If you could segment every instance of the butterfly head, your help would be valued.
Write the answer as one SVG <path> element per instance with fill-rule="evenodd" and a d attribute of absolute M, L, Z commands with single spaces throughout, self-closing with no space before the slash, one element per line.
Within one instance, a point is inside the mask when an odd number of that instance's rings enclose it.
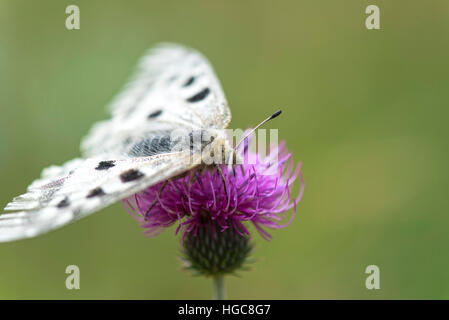
<path fill-rule="evenodd" d="M 202 156 L 201 160 L 202 164 L 207 165 L 213 165 L 213 166 L 225 164 L 229 165 L 239 163 L 240 158 L 236 151 L 232 146 L 229 138 L 225 130 L 221 129 L 209 129 L 205 130 L 201 130 L 202 140 Z"/>

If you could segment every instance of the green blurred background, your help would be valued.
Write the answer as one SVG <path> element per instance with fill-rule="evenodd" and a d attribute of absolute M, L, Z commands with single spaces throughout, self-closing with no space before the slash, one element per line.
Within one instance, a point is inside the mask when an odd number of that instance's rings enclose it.
<path fill-rule="evenodd" d="M 232 128 L 244 128 L 255 124 L 279 106 L 285 113 L 267 127 L 280 128 L 280 138 L 286 140 L 296 159 L 303 162 L 306 190 L 294 223 L 286 229 L 273 231 L 273 240 L 267 243 L 256 234 L 253 270 L 227 280 L 229 298 L 297 299 L 316 298 L 366 299 L 449 298 L 448 179 L 449 25 L 449 4 L 448 0 L 420 1 L 355 0 L 338 1 L 32 1 L 0 0 L 0 203 L 2 207 L 38 176 L 43 167 L 77 157 L 79 142 L 94 122 L 108 117 L 105 107 L 129 77 L 138 58 L 149 47 L 160 41 L 178 42 L 198 49 L 210 59 L 222 83 L 233 113 Z M 70 299 L 93 298 L 157 299 L 211 298 L 211 280 L 191 276 L 179 268 L 179 238 L 174 237 L 174 227 L 153 240 L 145 238 L 139 226 L 118 203 L 81 221 L 37 238 L 0 245 L 0 299 Z M 81 30 L 69 31 L 65 29 L 65 7 L 77 3 L 81 12 Z M 379 5 L 381 12 L 381 30 L 366 30 L 364 9 L 371 4 Z M 81 268 L 81 290 L 65 289 L 65 267 L 72 263 Z M 364 269 L 371 264 L 380 266 L 380 290 L 366 290 Z"/>

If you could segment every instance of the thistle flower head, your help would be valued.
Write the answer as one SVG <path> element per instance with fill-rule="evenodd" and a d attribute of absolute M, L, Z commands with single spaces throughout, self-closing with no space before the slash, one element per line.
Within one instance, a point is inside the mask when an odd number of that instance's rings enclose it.
<path fill-rule="evenodd" d="M 182 177 L 162 182 L 123 200 L 126 209 L 142 226 L 146 235 L 151 237 L 157 235 L 168 227 L 177 224 L 175 234 L 182 233 L 184 251 L 191 265 L 200 273 L 211 275 L 231 272 L 242 265 L 251 248 L 248 240 L 250 233 L 246 225 L 252 224 L 264 239 L 269 240 L 271 236 L 266 229 L 276 229 L 285 227 L 293 221 L 296 211 L 296 206 L 303 194 L 304 186 L 299 163 L 293 171 L 293 160 L 282 142 L 277 148 L 272 149 L 266 157 L 262 158 L 257 153 L 249 152 L 246 144 L 237 150 L 244 160 L 242 164 L 230 168 L 226 166 L 200 171 L 192 171 Z M 300 183 L 299 195 L 294 198 L 291 194 L 291 186 L 299 176 Z M 292 215 L 288 218 L 286 214 L 292 208 Z"/>
<path fill-rule="evenodd" d="M 157 235 L 168 227 L 178 223 L 176 234 L 183 233 L 183 237 L 191 233 L 195 236 L 201 227 L 209 226 L 211 221 L 215 221 L 217 226 L 217 232 L 221 232 L 232 227 L 240 235 L 249 235 L 249 230 L 245 225 L 246 221 L 252 224 L 264 239 L 268 240 L 272 237 L 265 229 L 277 229 L 287 226 L 292 222 L 296 212 L 296 205 L 302 197 L 304 186 L 302 175 L 300 179 L 300 191 L 298 197 L 291 197 L 291 187 L 293 183 L 300 175 L 300 163 L 293 172 L 291 154 L 286 151 L 285 144 L 281 143 L 278 148 L 271 150 L 267 157 L 261 159 L 258 154 L 249 151 L 243 147 L 238 150 L 245 159 L 244 163 L 231 169 L 225 166 L 221 166 L 221 171 L 216 169 L 212 170 L 193 171 L 180 178 L 157 184 L 124 200 L 125 208 L 138 221 L 145 230 L 145 234 L 151 237 Z M 286 223 L 281 223 L 287 211 L 293 208 L 293 213 Z M 269 169 L 271 173 L 267 175 Z"/>

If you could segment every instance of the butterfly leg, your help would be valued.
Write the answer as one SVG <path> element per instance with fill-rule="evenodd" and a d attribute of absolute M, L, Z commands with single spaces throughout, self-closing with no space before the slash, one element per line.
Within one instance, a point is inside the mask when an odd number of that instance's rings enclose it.
<path fill-rule="evenodd" d="M 150 206 L 145 213 L 145 219 L 147 219 L 150 211 L 156 204 L 168 182 L 168 180 L 165 180 L 163 184 L 159 190 L 157 195 Z"/>
<path fill-rule="evenodd" d="M 229 199 L 229 197 L 226 186 L 226 181 L 222 170 L 220 166 L 218 165 L 217 164 L 217 169 L 219 172 L 221 176 L 223 184 L 224 190 L 226 195 L 226 199 L 229 200 L 228 197 Z"/>
<path fill-rule="evenodd" d="M 241 169 L 241 173 L 243 177 L 245 175 L 245 171 L 243 165 L 241 165 L 240 167 Z"/>

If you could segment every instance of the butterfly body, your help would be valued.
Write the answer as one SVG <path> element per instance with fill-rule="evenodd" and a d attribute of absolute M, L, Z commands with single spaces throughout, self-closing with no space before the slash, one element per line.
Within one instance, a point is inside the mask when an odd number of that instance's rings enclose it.
<path fill-rule="evenodd" d="M 26 193 L 13 199 L 0 215 L 0 242 L 10 241 L 36 236 L 74 221 L 158 183 L 183 174 L 195 168 L 199 169 L 235 163 L 238 159 L 224 130 L 232 118 L 223 91 L 208 61 L 198 52 L 178 45 L 166 44 L 153 49 L 141 60 L 137 72 L 131 81 L 112 103 L 110 109 L 112 115 L 110 119 L 96 123 L 81 144 L 82 157 L 71 160 L 60 166 L 51 166 L 43 170 L 41 176 L 29 186 Z"/>

